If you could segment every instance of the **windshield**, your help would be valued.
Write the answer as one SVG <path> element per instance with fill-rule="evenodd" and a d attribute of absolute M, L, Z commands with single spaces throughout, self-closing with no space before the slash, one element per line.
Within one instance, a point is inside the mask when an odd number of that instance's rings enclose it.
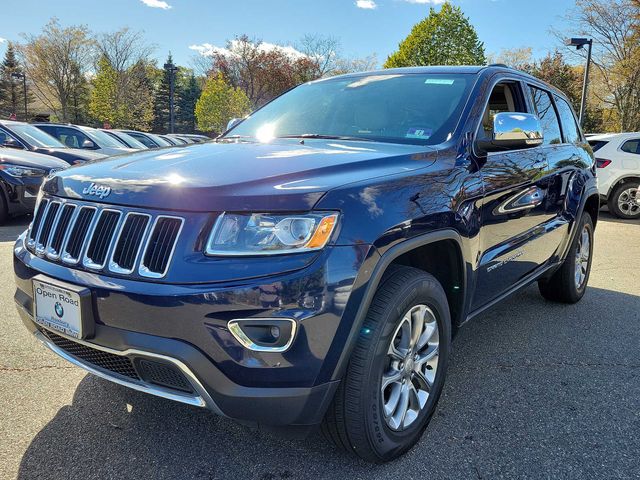
<path fill-rule="evenodd" d="M 225 137 L 247 137 L 263 141 L 280 137 L 333 137 L 426 145 L 432 145 L 444 142 L 450 137 L 457 124 L 474 77 L 470 75 L 459 74 L 378 74 L 374 75 L 324 80 L 302 85 L 283 95 L 256 112 L 230 131 Z"/>
<path fill-rule="evenodd" d="M 173 145 L 159 136 L 154 134 L 146 134 L 160 147 L 173 146 Z"/>
<path fill-rule="evenodd" d="M 104 132 L 110 135 L 122 139 L 123 146 L 128 146 L 132 148 L 143 149 L 147 149 L 148 147 L 138 140 L 132 136 L 123 132 L 116 132 L 118 133 L 110 132 Z"/>
<path fill-rule="evenodd" d="M 55 138 L 37 127 L 27 124 L 12 124 L 8 127 L 21 137 L 32 146 L 44 148 L 68 148 Z"/>
<path fill-rule="evenodd" d="M 108 147 L 113 148 L 128 148 L 124 146 L 118 141 L 106 133 L 99 130 L 87 127 L 81 127 L 81 130 L 88 136 L 97 144 L 102 148 Z"/>

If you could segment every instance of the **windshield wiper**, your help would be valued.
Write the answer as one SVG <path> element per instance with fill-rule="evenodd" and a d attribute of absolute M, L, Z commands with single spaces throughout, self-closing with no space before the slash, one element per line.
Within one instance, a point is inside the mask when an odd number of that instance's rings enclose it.
<path fill-rule="evenodd" d="M 367 138 L 350 136 L 332 135 L 321 134 L 307 133 L 308 134 L 286 135 L 279 136 L 276 138 L 290 138 L 313 139 L 322 139 L 335 140 L 358 141 L 363 141 L 372 142 L 373 140 Z"/>

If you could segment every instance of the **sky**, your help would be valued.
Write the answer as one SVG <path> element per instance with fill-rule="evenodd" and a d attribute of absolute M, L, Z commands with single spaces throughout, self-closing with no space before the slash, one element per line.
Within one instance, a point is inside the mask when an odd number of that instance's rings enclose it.
<path fill-rule="evenodd" d="M 113 31 L 125 26 L 144 31 L 145 37 L 155 47 L 155 57 L 162 63 L 170 50 L 178 65 L 191 66 L 194 56 L 213 47 L 223 47 L 228 40 L 242 33 L 271 44 L 292 45 L 306 34 L 323 34 L 340 39 L 342 54 L 347 57 L 366 57 L 375 53 L 380 64 L 397 48 L 398 44 L 410 31 L 413 25 L 426 16 L 431 6 L 437 7 L 443 0 L 117 0 L 2 0 L 3 20 L 0 24 L 0 55 L 4 53 L 7 41 L 21 41 L 21 34 L 36 34 L 51 17 L 57 17 L 63 25 L 83 24 L 96 32 Z M 538 58 L 561 45 L 550 32 L 550 28 L 563 29 L 562 17 L 576 4 L 573 0 L 453 0 L 471 20 L 488 54 L 521 47 L 532 47 L 534 56 Z"/>

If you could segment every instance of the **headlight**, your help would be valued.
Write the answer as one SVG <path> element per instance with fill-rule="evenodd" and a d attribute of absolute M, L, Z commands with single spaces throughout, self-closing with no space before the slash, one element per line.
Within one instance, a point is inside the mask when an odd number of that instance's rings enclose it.
<path fill-rule="evenodd" d="M 0 169 L 9 175 L 15 177 L 19 178 L 28 177 L 42 177 L 46 175 L 46 171 L 42 169 L 22 166 L 5 163 L 0 164 Z"/>
<path fill-rule="evenodd" d="M 233 256 L 264 255 L 302 252 L 316 250 L 323 248 L 329 240 L 337 222 L 338 214 L 334 213 L 323 213 L 296 215 L 243 214 L 223 213 L 217 220 L 209 237 L 205 251 L 206 255 Z"/>

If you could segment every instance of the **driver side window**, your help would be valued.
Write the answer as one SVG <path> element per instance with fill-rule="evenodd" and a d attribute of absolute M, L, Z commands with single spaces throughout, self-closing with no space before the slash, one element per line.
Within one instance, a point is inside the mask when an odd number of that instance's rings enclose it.
<path fill-rule="evenodd" d="M 519 85 L 513 82 L 504 82 L 496 85 L 492 91 L 487 105 L 483 114 L 482 121 L 479 128 L 478 135 L 479 139 L 490 141 L 493 137 L 493 123 L 495 115 L 502 112 L 521 112 L 526 113 L 526 109 L 523 106 L 521 91 Z"/>

